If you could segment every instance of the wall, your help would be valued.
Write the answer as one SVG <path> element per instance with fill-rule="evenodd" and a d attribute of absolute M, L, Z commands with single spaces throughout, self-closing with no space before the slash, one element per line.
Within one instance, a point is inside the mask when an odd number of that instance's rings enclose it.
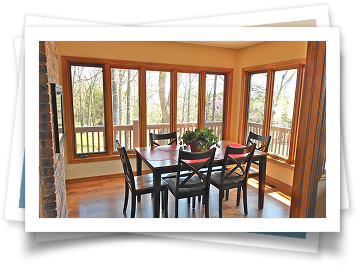
<path fill-rule="evenodd" d="M 39 42 L 39 130 L 39 164 L 40 192 L 40 217 L 50 218 L 59 217 L 67 217 L 67 204 L 66 199 L 65 176 L 64 153 L 64 148 L 61 144 L 60 153 L 56 153 L 55 148 L 54 136 L 53 117 L 51 101 L 51 88 L 50 83 L 59 83 L 57 48 L 57 42 Z"/>
<path fill-rule="evenodd" d="M 237 141 L 238 137 L 238 126 L 240 126 L 239 115 L 241 108 L 240 104 L 241 80 L 242 68 L 246 67 L 290 60 L 304 58 L 306 57 L 306 50 L 307 42 L 266 42 L 238 50 L 174 42 L 66 42 L 58 41 L 58 54 L 59 58 L 63 55 L 97 58 L 126 60 L 175 64 L 205 66 L 230 68 L 234 69 L 232 98 L 234 107 L 232 110 L 232 129 L 229 138 L 233 141 Z M 69 164 L 66 160 L 66 179 L 82 178 L 91 176 L 115 174 L 123 171 L 119 161 L 111 161 L 76 164 Z M 267 169 L 268 175 L 288 184 L 292 186 L 293 170 L 268 162 Z M 60 83 L 62 82 L 62 72 L 61 61 L 59 61 Z M 130 160 L 135 170 L 135 159 Z"/>

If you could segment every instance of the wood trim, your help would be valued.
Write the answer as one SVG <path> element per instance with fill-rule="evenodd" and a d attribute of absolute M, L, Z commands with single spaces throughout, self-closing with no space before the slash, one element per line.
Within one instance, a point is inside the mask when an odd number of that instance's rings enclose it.
<path fill-rule="evenodd" d="M 155 63 L 130 61 L 80 57 L 66 56 L 62 56 L 63 77 L 64 89 L 68 93 L 64 98 L 66 110 L 64 116 L 68 124 L 65 129 L 67 137 L 68 159 L 68 163 L 76 163 L 113 160 L 117 159 L 114 148 L 113 137 L 112 139 L 113 126 L 111 119 L 112 115 L 111 80 L 111 68 L 116 68 L 137 69 L 139 72 L 139 133 L 139 146 L 147 146 L 147 133 L 146 135 L 147 122 L 146 107 L 147 109 L 146 88 L 146 70 L 167 71 L 171 71 L 170 98 L 170 131 L 177 131 L 177 72 L 200 73 L 199 93 L 198 128 L 204 129 L 205 101 L 205 95 L 206 73 L 210 72 L 218 74 L 227 74 L 227 80 L 225 101 L 227 102 L 228 107 L 223 124 L 223 130 L 229 138 L 231 103 L 231 97 L 227 95 L 232 93 L 233 79 L 233 69 L 199 66 L 195 66 Z M 106 153 L 94 154 L 90 154 L 85 158 L 81 158 L 75 154 L 75 141 L 73 116 L 73 104 L 71 86 L 71 76 L 69 67 L 71 63 L 82 65 L 101 65 L 104 69 L 104 82 L 106 125 L 106 134 L 107 138 L 106 143 Z"/>
<path fill-rule="evenodd" d="M 138 80 L 139 84 L 139 113 L 139 129 L 140 147 L 144 147 L 147 146 L 147 137 L 146 133 L 147 123 L 147 117 L 146 112 L 147 108 L 146 95 L 146 68 L 142 66 L 139 70 L 139 76 Z"/>
<path fill-rule="evenodd" d="M 104 70 L 104 77 L 103 75 L 104 83 L 104 100 L 105 114 L 106 134 L 106 146 L 107 154 L 109 155 L 113 154 L 114 150 L 114 146 L 113 139 L 114 141 L 113 132 L 113 122 L 108 122 L 108 120 L 106 117 L 113 117 L 112 97 L 111 76 L 111 69 L 109 65 L 105 63 Z"/>
<path fill-rule="evenodd" d="M 242 70 L 241 92 L 241 110 L 242 110 L 240 114 L 239 124 L 243 124 L 246 126 L 239 126 L 238 129 L 238 142 L 242 144 L 245 144 L 245 140 L 247 137 L 248 120 L 249 104 L 249 98 L 248 93 L 250 93 L 249 80 L 249 72 L 247 71 Z"/>
<path fill-rule="evenodd" d="M 158 63 L 148 62 L 134 61 L 116 60 L 112 59 L 90 58 L 85 57 L 65 56 L 61 56 L 68 61 L 73 62 L 85 63 L 98 64 L 107 64 L 111 67 L 116 67 L 116 68 L 120 67 L 134 69 L 138 69 L 144 66 L 147 70 L 151 70 L 170 71 L 174 69 L 180 72 L 200 73 L 200 72 L 204 71 L 218 73 L 226 73 L 231 71 L 234 69 L 228 68 L 211 67 L 201 66 L 184 65 L 174 64 Z"/>
<path fill-rule="evenodd" d="M 303 58 L 299 59 L 291 60 L 279 62 L 266 64 L 261 65 L 253 66 L 242 68 L 242 71 L 251 72 L 255 72 L 265 70 L 267 70 L 271 68 L 277 71 L 280 70 L 286 70 L 294 68 L 298 68 L 300 64 L 306 64 L 306 58 Z"/>
<path fill-rule="evenodd" d="M 64 57 L 62 57 L 62 61 L 63 83 L 63 105 L 64 119 L 66 123 L 64 127 L 67 143 L 68 153 L 67 151 L 68 157 L 68 162 L 70 163 L 74 160 L 75 150 L 73 150 L 75 144 L 74 136 L 73 111 L 72 95 L 71 86 L 71 77 L 70 72 L 69 61 Z"/>
<path fill-rule="evenodd" d="M 199 87 L 198 106 L 198 127 L 201 131 L 204 127 L 205 117 L 205 103 L 206 77 L 207 71 L 203 70 L 205 71 L 200 72 L 199 79 Z"/>
<path fill-rule="evenodd" d="M 230 135 L 231 131 L 232 102 L 233 84 L 233 71 L 231 71 L 226 74 L 226 83 L 225 90 L 224 103 L 225 109 L 224 107 L 223 128 L 223 132 L 222 139 L 225 140 L 231 140 L 232 136 Z"/>
<path fill-rule="evenodd" d="M 239 130 L 239 142 L 243 143 L 247 136 L 249 104 L 249 94 L 250 90 L 249 83 L 249 78 L 251 73 L 256 73 L 268 71 L 267 80 L 267 84 L 265 104 L 264 114 L 263 135 L 270 135 L 272 109 L 275 71 L 294 69 L 298 69 L 298 73 L 294 104 L 294 109 L 292 127 L 292 133 L 288 159 L 286 159 L 287 163 L 293 163 L 295 160 L 297 136 L 297 129 L 299 124 L 298 119 L 300 114 L 301 100 L 302 86 L 304 78 L 304 73 L 306 58 L 286 61 L 249 67 L 247 67 L 242 69 L 242 81 L 241 85 L 242 93 L 241 109 L 243 110 L 240 119 L 245 126 Z"/>
<path fill-rule="evenodd" d="M 115 174 L 103 175 L 98 176 L 86 177 L 74 179 L 66 179 L 66 185 L 71 184 L 83 183 L 88 182 L 96 181 L 100 181 L 109 179 L 122 178 L 124 177 L 124 173 L 119 173 Z M 142 172 L 143 175 L 152 173 L 152 171 L 150 170 L 146 170 Z M 137 175 L 136 172 L 134 172 L 132 173 L 136 176 Z"/>
<path fill-rule="evenodd" d="M 313 218 L 315 214 L 318 181 L 323 173 L 323 168 L 326 149 L 326 91 L 325 82 L 326 50 L 326 41 L 314 42 L 308 41 L 306 67 L 302 99 L 301 114 L 299 120 L 300 124 L 298 132 L 298 136 L 296 157 L 294 177 L 292 193 L 292 201 L 290 211 L 290 218 Z"/>
<path fill-rule="evenodd" d="M 170 88 L 170 132 L 178 131 L 177 130 L 177 77 L 178 71 L 175 69 L 171 71 Z"/>
<path fill-rule="evenodd" d="M 300 63 L 298 70 L 297 82 L 296 87 L 294 102 L 294 106 L 292 122 L 291 134 L 290 141 L 289 156 L 287 160 L 287 163 L 293 163 L 295 162 L 296 154 L 297 138 L 299 125 L 299 119 L 301 111 L 301 100 L 303 88 L 303 84 L 305 68 L 305 65 L 301 64 Z"/>
<path fill-rule="evenodd" d="M 271 120 L 272 114 L 273 103 L 274 85 L 275 70 L 271 69 L 268 69 L 267 78 L 266 94 L 265 99 L 264 117 L 263 126 L 263 133 L 262 131 L 263 136 L 267 136 L 270 135 Z"/>

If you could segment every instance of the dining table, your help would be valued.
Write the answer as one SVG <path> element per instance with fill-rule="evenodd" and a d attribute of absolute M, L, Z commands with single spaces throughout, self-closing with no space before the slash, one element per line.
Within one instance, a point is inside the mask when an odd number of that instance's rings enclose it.
<path fill-rule="evenodd" d="M 159 218 L 160 214 L 160 194 L 161 178 L 162 174 L 177 172 L 178 168 L 178 157 L 180 146 L 178 145 L 161 145 L 163 146 L 151 147 L 135 147 L 137 161 L 136 165 L 137 169 L 137 174 L 139 177 L 142 173 L 142 162 L 144 162 L 153 173 L 153 178 L 154 192 L 153 196 L 154 206 L 154 218 Z M 258 200 L 258 209 L 263 210 L 266 172 L 267 153 L 259 150 L 255 150 L 253 160 L 259 162 L 259 177 Z M 218 141 L 218 146 L 216 146 L 216 152 L 213 167 L 222 166 L 223 163 L 226 146 L 239 147 L 246 147 L 244 146 L 228 140 Z"/>

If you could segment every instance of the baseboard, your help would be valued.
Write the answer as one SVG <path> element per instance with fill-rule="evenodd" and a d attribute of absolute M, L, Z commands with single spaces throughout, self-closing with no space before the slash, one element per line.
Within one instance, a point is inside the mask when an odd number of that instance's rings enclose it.
<path fill-rule="evenodd" d="M 266 183 L 273 185 L 279 188 L 284 194 L 289 196 L 290 198 L 292 195 L 292 186 L 291 186 L 288 184 L 276 179 L 269 176 L 266 176 Z"/>
<path fill-rule="evenodd" d="M 66 179 L 66 184 L 70 184 L 87 182 L 94 181 L 104 180 L 111 179 L 120 178 L 124 177 L 124 173 L 116 173 L 118 174 L 114 174 L 95 176 L 87 177 L 72 179 Z M 146 170 L 142 171 L 142 174 L 147 174 L 152 173 L 151 170 Z M 136 175 L 136 172 L 133 172 L 134 175 Z"/>

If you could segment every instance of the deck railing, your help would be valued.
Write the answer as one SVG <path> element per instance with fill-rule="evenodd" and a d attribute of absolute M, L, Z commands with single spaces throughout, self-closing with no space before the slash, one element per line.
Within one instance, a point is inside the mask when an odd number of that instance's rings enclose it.
<path fill-rule="evenodd" d="M 273 126 L 271 126 L 271 130 L 270 134 L 272 137 L 269 148 L 269 153 L 279 156 L 279 157 L 288 158 L 290 145 L 291 134 L 291 130 L 292 129 Z M 263 125 L 261 124 L 253 123 L 249 122 L 251 123 L 248 123 L 248 132 L 251 131 L 259 135 L 262 135 Z"/>
<path fill-rule="evenodd" d="M 104 128 L 103 126 L 91 126 L 87 127 L 75 127 L 77 147 L 77 153 L 86 153 L 103 152 L 105 151 Z M 133 120 L 133 125 L 117 125 L 113 127 L 114 150 L 116 150 L 115 142 L 118 140 L 120 145 L 125 147 L 127 149 L 132 149 L 135 147 L 139 146 L 139 120 Z M 163 124 L 147 124 L 147 132 L 148 146 L 149 144 L 149 133 L 162 134 L 170 132 L 170 123 L 165 123 Z M 188 130 L 193 130 L 197 127 L 197 123 L 177 123 L 178 140 Z M 220 141 L 222 134 L 222 122 L 206 122 L 205 127 L 214 130 Z M 159 144 L 167 144 L 169 141 L 160 141 Z"/>

